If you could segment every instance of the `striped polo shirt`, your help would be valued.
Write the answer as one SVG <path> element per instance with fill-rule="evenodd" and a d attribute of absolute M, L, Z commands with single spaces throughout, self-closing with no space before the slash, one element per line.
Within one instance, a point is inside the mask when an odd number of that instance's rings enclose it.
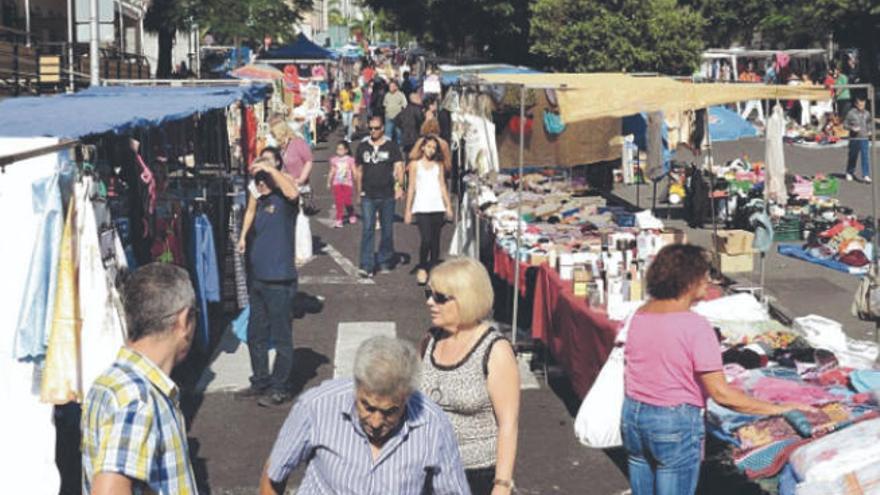
<path fill-rule="evenodd" d="M 450 422 L 441 409 L 418 391 L 412 393 L 407 402 L 403 426 L 383 446 L 378 458 L 374 462 L 369 441 L 361 426 L 356 410 L 354 381 L 350 378 L 330 380 L 304 393 L 292 408 L 277 438 L 269 460 L 268 475 L 275 482 L 282 482 L 299 464 L 308 463 L 305 476 L 296 494 L 383 495 L 421 494 L 426 484 L 433 489 L 427 493 L 446 495 L 470 493 L 461 462 L 455 435 Z"/>
<path fill-rule="evenodd" d="M 184 417 L 179 407 L 179 391 L 175 383 L 155 364 L 145 357 L 124 346 L 119 352 L 115 363 L 95 381 L 83 404 L 82 433 L 83 493 L 89 495 L 95 474 L 103 472 L 118 473 L 133 480 L 133 494 L 185 495 L 197 494 L 197 488 L 189 457 Z"/>

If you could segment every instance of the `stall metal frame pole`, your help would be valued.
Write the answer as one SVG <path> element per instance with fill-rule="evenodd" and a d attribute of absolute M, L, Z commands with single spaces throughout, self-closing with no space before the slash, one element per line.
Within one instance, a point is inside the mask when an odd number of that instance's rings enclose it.
<path fill-rule="evenodd" d="M 525 86 L 520 84 L 520 111 L 519 134 L 519 164 L 518 171 L 519 175 L 517 215 L 516 246 L 514 257 L 515 268 L 514 293 L 512 316 L 512 343 L 515 349 L 517 344 L 520 285 L 520 277 L 521 267 L 520 254 L 522 239 L 522 199 L 524 163 L 525 112 Z"/>

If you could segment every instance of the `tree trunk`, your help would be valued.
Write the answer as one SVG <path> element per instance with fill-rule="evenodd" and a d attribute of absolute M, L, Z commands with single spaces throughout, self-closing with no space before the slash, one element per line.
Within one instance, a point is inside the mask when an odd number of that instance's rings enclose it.
<path fill-rule="evenodd" d="M 162 28 L 158 32 L 158 59 L 156 73 L 156 79 L 170 79 L 172 74 L 172 69 L 173 65 L 172 60 L 173 41 L 176 33 L 173 30 Z"/>

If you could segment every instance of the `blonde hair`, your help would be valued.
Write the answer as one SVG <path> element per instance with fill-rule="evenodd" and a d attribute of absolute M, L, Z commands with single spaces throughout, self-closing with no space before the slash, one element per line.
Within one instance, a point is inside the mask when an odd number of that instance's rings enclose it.
<path fill-rule="evenodd" d="M 287 144 L 287 142 L 295 136 L 294 132 L 287 123 L 287 122 L 283 120 L 278 120 L 271 124 L 270 131 L 277 142 L 278 142 L 279 146 L 283 146 Z"/>
<path fill-rule="evenodd" d="M 482 264 L 472 258 L 458 257 L 447 260 L 435 267 L 430 274 L 430 285 L 433 290 L 453 297 L 458 306 L 461 323 L 468 324 L 478 323 L 489 315 L 494 305 L 494 293 L 488 272 Z"/>

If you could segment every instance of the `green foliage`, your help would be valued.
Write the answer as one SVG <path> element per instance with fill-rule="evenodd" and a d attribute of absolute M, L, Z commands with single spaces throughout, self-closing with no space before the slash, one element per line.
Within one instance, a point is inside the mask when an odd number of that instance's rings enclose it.
<path fill-rule="evenodd" d="M 405 31 L 417 37 L 421 43 L 438 51 L 460 55 L 469 52 L 499 61 L 522 62 L 528 57 L 529 5 L 531 0 L 365 0 L 364 5 L 387 17 L 393 30 Z"/>
<path fill-rule="evenodd" d="M 703 16 L 688 7 L 679 6 L 676 0 L 608 0 L 604 1 L 586 0 L 536 0 L 532 5 L 532 19 L 531 23 L 532 53 L 541 57 L 555 69 L 565 71 L 590 72 L 605 71 L 658 72 L 670 74 L 690 74 L 697 65 L 703 46 L 701 36 L 705 23 Z"/>

